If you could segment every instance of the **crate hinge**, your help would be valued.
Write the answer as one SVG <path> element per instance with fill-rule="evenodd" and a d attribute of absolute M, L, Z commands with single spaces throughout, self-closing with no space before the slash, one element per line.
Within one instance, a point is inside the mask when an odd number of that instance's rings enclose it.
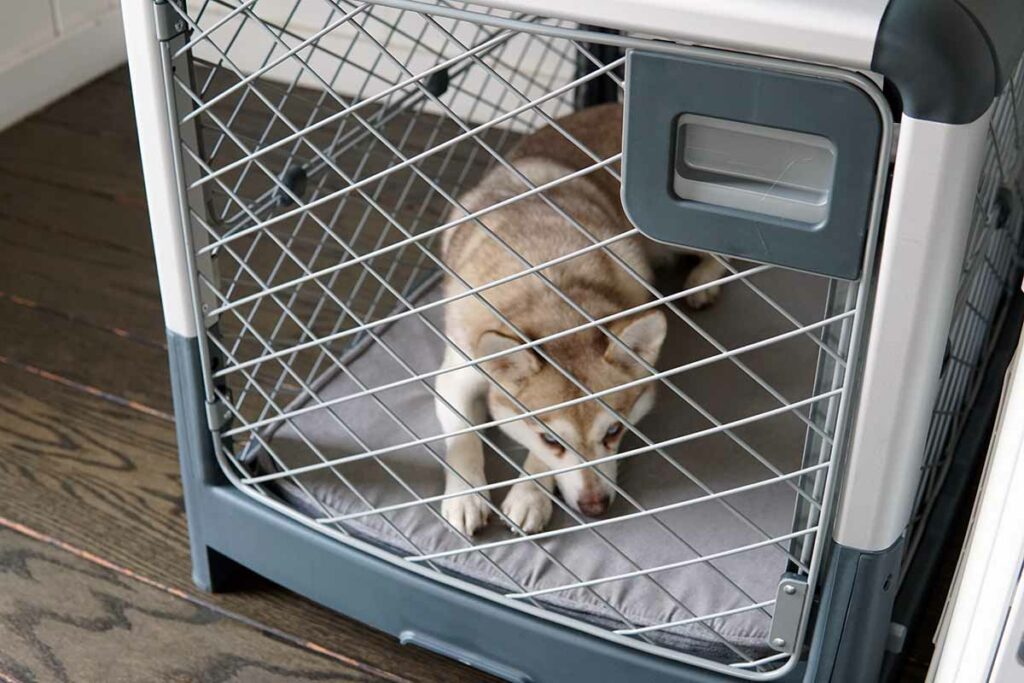
<path fill-rule="evenodd" d="M 167 0 L 157 0 L 154 5 L 157 39 L 162 42 L 171 40 L 187 32 L 188 26 L 181 13 L 171 6 L 171 2 Z"/>
<path fill-rule="evenodd" d="M 768 639 L 769 645 L 777 651 L 787 653 L 794 653 L 807 602 L 808 588 L 806 577 L 788 573 L 783 575 L 778 587 L 771 626 Z"/>
<path fill-rule="evenodd" d="M 218 399 L 213 401 L 207 401 L 206 405 L 207 419 L 209 427 L 211 431 L 218 432 L 224 428 L 231 420 L 231 413 L 226 404 L 222 400 Z"/>

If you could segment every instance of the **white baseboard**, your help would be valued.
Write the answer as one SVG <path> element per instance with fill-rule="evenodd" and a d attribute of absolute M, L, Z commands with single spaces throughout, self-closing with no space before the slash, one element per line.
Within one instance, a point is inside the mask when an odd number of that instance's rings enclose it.
<path fill-rule="evenodd" d="M 38 50 L 26 54 L 17 61 L 0 68 L 0 129 L 4 129 L 125 61 L 125 47 L 120 13 L 116 7 L 40 46 Z"/>

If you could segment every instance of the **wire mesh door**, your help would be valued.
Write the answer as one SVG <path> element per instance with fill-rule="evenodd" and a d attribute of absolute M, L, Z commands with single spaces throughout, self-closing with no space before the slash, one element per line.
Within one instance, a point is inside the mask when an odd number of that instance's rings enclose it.
<path fill-rule="evenodd" d="M 624 219 L 610 231 L 597 231 L 581 214 L 622 208 L 580 208 L 579 192 L 620 181 L 618 141 L 601 153 L 567 131 L 569 117 L 596 90 L 622 91 L 622 48 L 673 49 L 671 44 L 579 28 L 563 21 L 453 3 L 242 2 L 206 0 L 177 10 L 190 29 L 176 53 L 192 64 L 174 77 L 197 263 L 215 262 L 196 274 L 196 301 L 205 316 L 210 396 L 228 418 L 213 424 L 224 472 L 242 490 L 336 538 L 430 570 L 441 580 L 485 588 L 496 600 L 562 619 L 613 640 L 745 676 L 767 675 L 795 657 L 799 643 L 768 643 L 778 579 L 791 569 L 813 585 L 830 501 L 833 466 L 866 287 L 764 265 L 668 253 L 649 244 Z M 474 355 L 451 337 L 456 309 L 471 300 L 512 337 L 487 356 Z M 471 283 L 452 263 L 452 244 L 469 227 L 501 257 L 492 277 Z M 525 396 L 494 377 L 496 365 L 526 353 L 563 389 Z M 608 353 L 625 353 L 629 376 L 610 386 L 580 375 L 572 348 L 582 339 Z M 562 251 L 539 258 L 494 224 L 533 217 L 556 222 Z M 466 370 L 483 378 L 491 408 L 468 416 L 443 391 L 444 378 Z M 462 436 L 475 439 L 486 454 L 486 477 L 472 481 L 446 458 L 448 445 Z M 554 416 L 585 415 L 614 443 L 596 455 L 555 426 Z M 630 342 L 624 323 L 656 312 L 665 319 L 660 355 Z M 520 152 L 539 130 L 570 150 L 574 164 L 536 164 Z M 598 314 L 582 302 L 608 281 L 630 290 L 638 304 Z M 563 287 L 559 275 L 594 257 L 608 270 L 583 293 Z M 607 493 L 600 511 L 567 494 L 569 476 L 577 474 Z M 561 453 L 539 470 L 529 459 L 538 447 L 515 435 L 528 427 Z M 516 485 L 532 487 L 532 504 L 552 518 L 540 523 L 507 503 Z M 453 500 L 474 500 L 485 524 L 469 530 L 448 512 Z M 533 297 L 518 307 L 495 302 L 500 288 Z M 643 411 L 619 400 L 628 393 L 647 396 Z M 473 189 L 487 179 L 502 191 L 484 197 Z M 457 412 L 459 425 L 443 427 L 434 415 Z M 600 116 L 617 116 L 614 102 Z"/>

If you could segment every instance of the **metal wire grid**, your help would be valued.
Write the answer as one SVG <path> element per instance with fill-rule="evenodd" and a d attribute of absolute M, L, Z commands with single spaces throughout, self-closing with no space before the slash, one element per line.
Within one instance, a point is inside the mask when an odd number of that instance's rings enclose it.
<path fill-rule="evenodd" d="M 944 359 L 938 395 L 927 438 L 923 471 L 907 533 L 908 540 L 902 580 L 921 541 L 925 525 L 947 475 L 959 437 L 982 380 L 1013 290 L 1020 285 L 1024 215 L 1022 176 L 1024 172 L 1024 64 L 1022 60 L 996 105 L 988 134 L 986 155 L 976 195 L 969 236 Z"/>
<path fill-rule="evenodd" d="M 771 547 L 805 575 L 812 569 L 842 398 L 851 372 L 848 361 L 862 293 L 861 285 L 819 279 L 828 299 L 820 318 L 804 323 L 758 281 L 774 267 L 723 262 L 728 275 L 697 288 L 664 291 L 646 282 L 607 247 L 636 233 L 635 229 L 600 242 L 544 193 L 581 175 L 605 173 L 618 177 L 619 154 L 603 159 L 584 149 L 592 165 L 536 187 L 503 156 L 519 137 L 571 111 L 574 93 L 585 81 L 606 76 L 621 89 L 620 57 L 600 60 L 591 46 L 594 37 L 555 20 L 439 2 L 446 13 L 324 0 L 296 0 L 287 13 L 261 14 L 257 1 L 206 0 L 182 15 L 192 31 L 177 54 L 196 54 L 192 74 L 175 73 L 175 87 L 190 106 L 178 112 L 181 126 L 200 130 L 196 145 L 182 144 L 185 162 L 193 167 L 189 190 L 202 189 L 206 201 L 189 206 L 198 258 L 214 256 L 219 276 L 197 275 L 213 330 L 207 337 L 214 397 L 231 415 L 218 432 L 229 476 L 247 491 L 270 502 L 272 482 L 286 479 L 305 491 L 302 474 L 328 470 L 365 508 L 342 516 L 325 509 L 312 523 L 339 539 L 351 536 L 347 523 L 368 516 L 380 517 L 414 549 L 404 560 L 443 572 L 440 562 L 458 555 L 477 554 L 518 588 L 503 597 L 547 610 L 546 595 L 585 588 L 622 621 L 610 632 L 656 646 L 659 632 L 695 624 L 730 653 L 724 662 L 735 671 L 770 672 L 792 657 L 784 653 L 758 658 L 722 634 L 730 616 L 749 610 L 771 614 L 774 599 L 750 596 L 717 568 L 719 561 Z M 414 446 L 445 469 L 443 441 L 457 433 L 474 433 L 517 472 L 509 479 L 467 489 L 478 493 L 552 474 L 529 474 L 486 434 L 500 419 L 424 439 L 378 397 L 384 392 L 416 385 L 439 397 L 432 383 L 442 371 L 417 372 L 384 338 L 387 326 L 409 317 L 420 321 L 445 342 L 444 332 L 426 317 L 430 310 L 467 295 L 477 298 L 500 280 L 432 304 L 421 304 L 414 294 L 437 271 L 458 278 L 435 253 L 438 237 L 470 220 L 487 230 L 486 215 L 498 205 L 470 214 L 457 199 L 492 165 L 502 165 L 523 180 L 522 193 L 508 201 L 537 196 L 592 242 L 585 250 L 532 266 L 513 252 L 523 269 L 515 277 L 538 276 L 587 321 L 582 325 L 517 347 L 484 359 L 463 359 L 466 368 L 528 347 L 547 358 L 543 344 L 592 327 L 626 349 L 608 328 L 617 318 L 658 305 L 706 342 L 705 355 L 668 369 L 652 368 L 635 385 L 652 382 L 705 420 L 707 427 L 658 441 L 617 414 L 638 445 L 599 460 L 566 465 L 565 470 L 596 467 L 606 461 L 659 459 L 700 489 L 703 495 L 650 509 L 613 481 L 609 484 L 634 511 L 608 519 L 586 520 L 550 492 L 551 503 L 572 518 L 572 526 L 528 535 L 513 524 L 513 537 L 482 544 L 461 536 L 436 510 L 446 495 L 425 496 L 388 465 L 389 453 Z M 651 304 L 596 320 L 542 276 L 542 269 L 600 248 L 651 292 Z M 745 289 L 777 316 L 784 331 L 728 348 L 680 304 L 686 296 L 713 286 Z M 763 468 L 762 478 L 731 490 L 715 490 L 665 449 L 710 437 L 724 437 Z M 317 464 L 289 469 L 276 454 L 267 430 L 319 410 L 360 443 L 361 452 L 333 458 L 299 432 Z M 718 363 L 740 372 L 771 407 L 725 420 L 713 414 L 673 380 Z M 661 513 L 706 504 L 720 505 L 760 537 L 757 542 L 703 555 L 658 517 Z M 696 614 L 659 583 L 658 575 L 697 564 L 712 568 L 744 598 L 745 606 L 711 614 Z M 810 343 L 819 360 L 809 396 L 787 397 L 750 366 L 747 357 Z M 659 525 L 680 545 L 682 560 L 651 567 L 628 555 L 603 535 L 604 528 L 640 517 Z M 640 626 L 607 600 L 600 588 L 627 579 L 648 581 L 689 616 L 672 622 Z M 589 533 L 633 568 L 628 572 L 586 579 L 577 576 L 542 543 L 553 536 Z M 770 421 L 796 420 L 807 434 L 803 465 L 783 471 L 743 434 L 745 426 Z M 573 577 L 571 583 L 528 591 L 486 552 L 509 546 L 529 547 Z M 329 408 L 364 397 L 373 400 L 407 439 L 398 446 L 371 448 Z M 772 486 L 784 486 L 798 503 L 793 530 L 774 534 L 732 502 L 745 493 Z M 435 518 L 463 541 L 456 550 L 426 552 L 389 520 L 389 513 L 413 507 Z M 406 373 L 401 381 L 368 387 L 338 358 L 356 343 L 374 344 Z M 409 498 L 404 502 L 374 508 L 342 468 L 358 459 L 375 461 Z M 329 368 L 356 383 L 357 393 L 324 401 L 315 382 Z M 604 400 L 613 390 L 590 392 L 563 368 L 556 368 L 580 389 L 579 398 L 514 417 L 524 421 L 575 403 Z M 271 455 L 281 471 L 254 474 L 239 459 L 253 443 Z M 240 66 L 231 55 L 261 35 L 266 53 Z M 312 31 L 291 22 L 313 4 L 322 12 L 323 24 Z M 573 66 L 582 58 L 595 67 L 579 78 Z M 498 507 L 488 503 L 494 515 L 510 523 Z M 558 31 L 534 32 L 541 25 Z"/>

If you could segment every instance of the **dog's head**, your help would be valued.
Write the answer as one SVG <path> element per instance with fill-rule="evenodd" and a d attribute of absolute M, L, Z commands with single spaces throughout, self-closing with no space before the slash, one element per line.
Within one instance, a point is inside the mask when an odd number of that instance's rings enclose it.
<path fill-rule="evenodd" d="M 532 412 L 627 383 L 648 375 L 639 358 L 651 365 L 655 364 L 666 334 L 666 321 L 663 312 L 654 309 L 608 324 L 608 330 L 618 338 L 620 345 L 597 329 L 582 330 L 542 345 L 542 350 L 551 363 L 532 350 L 522 350 L 488 362 L 484 368 L 501 387 L 491 386 L 487 396 L 492 417 L 499 420 L 523 413 L 509 396 Z M 627 427 L 602 401 L 631 424 L 636 424 L 653 406 L 656 382 L 648 382 L 541 414 L 535 419 L 528 418 L 504 423 L 501 429 L 554 470 L 617 453 Z M 617 462 L 611 461 L 593 467 L 573 470 L 555 475 L 559 489 L 570 506 L 589 516 L 601 515 L 607 510 L 614 496 Z M 481 336 L 477 347 L 480 356 L 498 353 L 520 345 L 522 341 L 503 332 L 489 331 Z"/>

